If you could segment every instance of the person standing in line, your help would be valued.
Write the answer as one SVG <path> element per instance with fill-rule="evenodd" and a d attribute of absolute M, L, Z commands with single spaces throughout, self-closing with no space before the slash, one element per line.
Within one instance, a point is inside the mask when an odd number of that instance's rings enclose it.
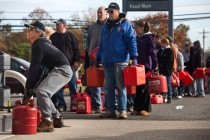
<path fill-rule="evenodd" d="M 42 120 L 37 129 L 38 132 L 50 132 L 54 131 L 54 127 L 59 128 L 64 126 L 61 115 L 55 107 L 50 98 L 63 86 L 70 80 L 73 74 L 71 68 L 67 59 L 64 54 L 51 44 L 50 40 L 46 39 L 45 34 L 45 28 L 44 24 L 38 21 L 32 23 L 23 25 L 27 28 L 27 38 L 32 44 L 31 64 L 29 70 L 28 77 L 26 83 L 23 101 L 25 104 L 30 99 L 34 91 L 35 91 L 42 116 Z M 40 82 L 40 74 L 42 74 L 42 67 L 46 67 L 49 71 L 47 76 Z"/>
<path fill-rule="evenodd" d="M 184 71 L 184 58 L 181 52 L 178 50 L 177 53 L 177 72 Z M 180 80 L 180 86 L 178 88 L 178 94 L 177 98 L 180 99 L 181 99 L 184 94 L 184 86 L 182 82 Z"/>
<path fill-rule="evenodd" d="M 65 20 L 61 18 L 60 19 L 54 22 L 55 24 L 56 22 L 56 32 L 54 33 L 50 36 L 50 40 L 51 40 L 53 45 L 57 47 L 61 52 L 63 52 L 69 61 L 70 65 L 71 66 L 73 71 L 73 75 L 71 81 L 69 81 L 68 86 L 69 86 L 70 96 L 76 93 L 77 91 L 76 75 L 75 72 L 79 67 L 81 65 L 79 64 L 80 54 L 77 40 L 75 36 L 75 35 L 68 31 L 67 30 L 67 24 Z M 63 91 L 64 93 L 64 88 L 61 88 L 52 98 L 53 101 L 56 102 L 57 99 L 58 103 L 58 107 L 59 111 L 66 111 L 67 106 L 65 101 Z"/>
<path fill-rule="evenodd" d="M 100 38 L 100 34 L 102 27 L 106 21 L 107 19 L 107 13 L 104 6 L 100 6 L 97 11 L 97 21 L 90 26 L 89 25 L 88 32 L 86 42 L 86 51 L 85 62 L 84 66 L 85 70 L 89 67 L 96 64 L 95 63 L 94 60 L 90 59 L 89 54 L 90 56 L 91 51 L 92 51 L 97 47 L 99 47 Z M 88 91 L 90 92 L 92 104 L 92 109 L 93 113 L 101 113 L 101 108 L 102 104 L 101 99 L 101 89 L 100 87 L 94 88 L 88 87 Z"/>
<path fill-rule="evenodd" d="M 183 51 L 182 52 L 184 59 L 184 64 L 186 67 L 184 69 L 189 72 L 191 73 L 189 61 L 190 51 L 191 48 L 192 50 L 191 43 L 191 42 L 186 41 L 184 45 L 186 45 L 183 47 L 185 47 Z M 185 86 L 184 89 L 184 96 L 192 96 L 191 89 L 193 86 L 193 84 L 188 85 L 190 86 Z"/>
<path fill-rule="evenodd" d="M 137 60 L 138 64 L 144 65 L 145 67 L 145 71 L 146 73 L 150 71 L 153 73 L 154 73 L 157 68 L 157 62 L 156 49 L 154 40 L 154 36 L 150 31 L 150 27 L 151 29 L 150 23 L 147 21 L 143 21 L 141 20 L 134 23 L 135 29 L 137 35 L 136 37 L 138 52 L 138 56 Z M 143 85 L 137 86 L 136 89 L 136 95 L 134 105 L 134 110 L 132 113 L 131 111 L 131 115 L 138 115 L 147 116 L 150 114 L 151 110 L 151 103 L 150 94 L 148 90 L 148 81 Z"/>
<path fill-rule="evenodd" d="M 201 47 L 200 41 L 198 40 L 194 42 L 193 45 L 192 49 L 190 51 L 190 58 L 189 62 L 191 67 L 192 73 L 193 74 L 197 68 L 204 68 L 204 51 Z M 197 78 L 195 79 L 194 79 L 193 83 L 193 87 L 191 87 L 191 91 L 192 95 L 194 95 L 196 97 L 205 97 L 204 87 L 204 83 L 203 78 Z"/>
<path fill-rule="evenodd" d="M 170 43 L 168 39 L 167 38 L 163 38 L 162 40 L 161 38 L 161 46 L 163 49 L 157 53 L 158 63 L 159 69 L 159 73 L 165 76 L 166 76 L 168 90 L 167 95 L 167 103 L 171 103 L 172 99 L 172 91 L 171 82 L 171 78 L 174 68 L 173 69 L 174 61 L 174 56 L 173 52 L 174 53 L 170 45 Z"/>
<path fill-rule="evenodd" d="M 97 53 L 97 58 L 96 65 L 99 66 L 100 61 L 104 68 L 105 80 L 105 84 L 104 88 L 106 105 L 106 109 L 107 109 L 106 113 L 100 115 L 101 118 L 112 118 L 127 119 L 127 112 L 126 114 L 127 107 L 127 97 L 126 88 L 124 82 L 123 69 L 127 66 L 130 59 L 133 60 L 133 65 L 137 65 L 137 61 L 136 59 L 138 55 L 137 51 L 136 40 L 133 28 L 129 21 L 121 16 L 120 16 L 120 8 L 118 4 L 114 2 L 109 4 L 107 10 L 109 17 L 107 21 L 101 30 L 101 37 L 100 42 L 99 49 Z M 115 98 L 117 98 L 117 103 L 118 107 L 116 108 L 115 103 Z M 119 112 L 119 116 L 115 113 L 116 109 Z M 115 88 L 118 92 L 118 95 L 116 97 Z"/>
<path fill-rule="evenodd" d="M 50 39 L 50 37 L 55 31 L 54 32 L 53 28 L 49 27 L 45 27 L 46 38 L 49 39 Z"/>
<path fill-rule="evenodd" d="M 155 46 L 156 50 L 156 54 L 161 48 L 162 50 L 161 43 L 162 36 L 158 34 L 157 33 L 154 37 Z"/>

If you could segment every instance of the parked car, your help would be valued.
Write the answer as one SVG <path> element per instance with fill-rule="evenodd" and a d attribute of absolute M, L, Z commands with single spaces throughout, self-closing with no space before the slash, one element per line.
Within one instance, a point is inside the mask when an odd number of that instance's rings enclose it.
<path fill-rule="evenodd" d="M 28 72 L 30 65 L 31 64 L 27 61 L 23 59 L 16 57 L 11 57 L 11 65 L 10 69 L 18 72 L 22 74 L 26 77 L 27 77 Z M 12 94 L 13 93 L 24 93 L 24 88 L 22 84 L 17 80 L 14 78 L 8 77 L 7 76 L 5 80 L 6 82 L 6 87 L 7 85 L 10 89 Z"/>

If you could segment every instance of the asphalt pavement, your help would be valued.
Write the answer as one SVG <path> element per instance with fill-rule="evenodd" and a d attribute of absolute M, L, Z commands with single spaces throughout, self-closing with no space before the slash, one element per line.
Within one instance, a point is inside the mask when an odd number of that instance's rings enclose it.
<path fill-rule="evenodd" d="M 15 135 L 11 134 L 11 131 L 4 132 L 0 134 L 0 139 L 13 140 L 67 140 L 133 140 L 197 140 L 210 140 L 210 94 L 206 94 L 205 98 L 185 97 L 183 99 L 173 100 L 171 104 L 152 104 L 152 113 L 148 116 L 132 116 L 128 115 L 128 119 L 124 120 L 112 119 L 103 119 L 99 118 L 99 114 L 77 114 L 74 112 L 69 112 L 69 111 L 62 113 L 64 119 L 65 127 L 61 128 L 57 128 L 54 132 L 40 133 L 33 135 Z M 66 95 L 65 99 L 69 106 L 70 97 Z"/>

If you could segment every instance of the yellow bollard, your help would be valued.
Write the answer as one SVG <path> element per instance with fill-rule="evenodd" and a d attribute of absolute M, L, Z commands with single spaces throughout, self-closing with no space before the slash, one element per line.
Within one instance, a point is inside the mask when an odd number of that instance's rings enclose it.
<path fill-rule="evenodd" d="M 8 102 L 8 108 L 7 113 L 11 113 L 11 109 L 10 111 L 11 104 L 9 100 Z"/>

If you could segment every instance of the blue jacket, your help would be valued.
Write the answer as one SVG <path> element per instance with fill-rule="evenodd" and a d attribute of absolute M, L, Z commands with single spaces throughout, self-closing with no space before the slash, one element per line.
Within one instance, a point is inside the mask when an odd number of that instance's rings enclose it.
<path fill-rule="evenodd" d="M 101 60 L 101 62 L 105 68 L 106 67 L 112 66 L 117 63 L 129 62 L 130 58 L 135 58 L 138 56 L 137 49 L 136 37 L 135 36 L 134 31 L 130 23 L 126 19 L 122 18 L 111 30 L 112 31 L 109 31 L 108 24 L 107 22 L 102 28 L 101 33 L 101 37 L 100 42 L 99 49 L 97 53 L 97 59 Z"/>

